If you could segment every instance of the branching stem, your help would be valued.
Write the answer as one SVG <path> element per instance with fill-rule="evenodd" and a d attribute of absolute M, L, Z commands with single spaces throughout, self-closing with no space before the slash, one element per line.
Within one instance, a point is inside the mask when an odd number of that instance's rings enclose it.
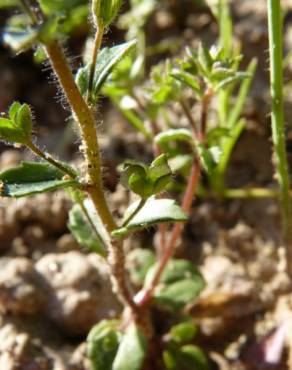
<path fill-rule="evenodd" d="M 172 257 L 176 247 L 176 243 L 181 234 L 183 227 L 183 223 L 177 223 L 173 228 L 169 241 L 165 248 L 164 253 L 161 259 L 157 270 L 150 285 L 146 291 L 142 291 L 137 294 L 135 298 L 135 302 L 142 307 L 148 304 L 152 297 L 153 293 L 170 258 Z M 182 209 L 187 216 L 190 212 L 191 205 L 199 182 L 201 170 L 200 163 L 196 159 L 192 167 L 187 187 L 182 203 Z"/>
<path fill-rule="evenodd" d="M 124 305 L 130 307 L 134 313 L 137 309 L 130 293 L 126 282 L 125 263 L 125 259 L 122 242 L 111 238 L 111 233 L 117 226 L 107 203 L 103 189 L 100 152 L 96 129 L 94 114 L 81 94 L 75 82 L 74 77 L 62 49 L 57 41 L 52 41 L 45 44 L 44 45 L 48 57 L 69 103 L 73 113 L 79 125 L 83 145 L 87 168 L 87 180 L 88 182 L 87 191 L 101 220 L 107 231 L 109 236 L 108 251 L 108 260 L 111 270 L 111 276 L 114 290 Z M 39 24 L 36 16 L 28 4 L 29 10 L 27 13 L 31 20 L 32 24 Z M 22 0 L 22 4 L 26 4 L 26 0 Z M 25 12 L 28 9 L 24 8 Z"/>
<path fill-rule="evenodd" d="M 157 269 L 149 287 L 145 290 L 140 291 L 134 298 L 136 304 L 142 307 L 146 306 L 151 300 L 154 291 L 160 280 L 162 274 L 167 264 L 174 253 L 177 241 L 181 235 L 184 227 L 182 223 L 176 223 L 173 228 L 168 243 L 167 242 L 162 250 L 163 252 Z M 194 196 L 197 190 L 201 173 L 201 165 L 197 155 L 196 155 L 192 166 L 185 193 L 184 194 L 182 202 L 182 209 L 186 215 L 189 215 Z M 183 98 L 180 102 L 183 111 L 188 119 L 194 139 L 202 141 L 204 139 L 205 129 L 207 118 L 207 113 L 211 96 L 211 95 L 208 91 L 208 95 L 202 103 L 202 110 L 200 126 L 200 130 L 198 133 L 196 125 L 187 103 Z"/>

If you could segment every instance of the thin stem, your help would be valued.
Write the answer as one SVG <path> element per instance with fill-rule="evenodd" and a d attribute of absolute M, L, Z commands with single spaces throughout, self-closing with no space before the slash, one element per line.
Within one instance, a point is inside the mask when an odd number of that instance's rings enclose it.
<path fill-rule="evenodd" d="M 182 108 L 182 109 L 188 120 L 194 136 L 196 138 L 198 138 L 198 132 L 195 120 L 194 120 L 189 107 L 187 103 L 183 97 L 182 96 L 179 102 Z"/>
<path fill-rule="evenodd" d="M 250 188 L 248 189 L 227 189 L 222 192 L 211 191 L 211 192 L 206 191 L 202 190 L 197 193 L 199 197 L 221 198 L 232 199 L 258 199 L 277 198 L 280 194 L 279 190 L 274 189 L 256 188 Z M 290 198 L 292 198 L 292 190 L 290 190 L 289 193 Z"/>
<path fill-rule="evenodd" d="M 93 53 L 91 66 L 90 70 L 87 96 L 87 100 L 90 101 L 91 96 L 93 87 L 94 77 L 94 76 L 96 65 L 98 54 L 100 50 L 103 38 L 104 30 L 105 29 L 102 21 L 98 20 L 97 23 L 96 31 L 95 36 Z"/>
<path fill-rule="evenodd" d="M 211 99 L 213 95 L 213 93 L 212 89 L 208 88 L 205 93 L 202 100 L 201 110 L 201 114 L 200 125 L 201 123 L 200 131 L 200 135 L 199 140 L 204 141 L 207 127 L 208 113 L 208 109 L 210 102 Z"/>
<path fill-rule="evenodd" d="M 30 19 L 32 24 L 34 25 L 38 23 L 38 20 L 36 15 L 31 9 L 29 2 L 26 0 L 20 0 L 20 2 L 24 12 L 27 14 Z"/>
<path fill-rule="evenodd" d="M 26 144 L 26 147 L 32 151 L 32 152 L 46 161 L 52 165 L 57 168 L 61 171 L 73 178 L 76 178 L 77 176 L 75 172 L 71 170 L 69 169 L 71 168 L 61 165 L 63 164 L 59 162 L 54 159 L 51 155 L 40 150 L 36 145 L 31 142 L 31 143 Z"/>
<path fill-rule="evenodd" d="M 71 71 L 60 46 L 56 42 L 46 45 L 46 50 L 55 71 L 80 126 L 87 166 L 87 173 L 89 182 L 88 191 L 90 197 L 110 237 L 113 230 L 117 227 L 109 208 L 103 191 L 99 145 L 97 138 L 96 131 L 95 122 L 93 114 L 80 93 L 76 85 Z M 125 261 L 122 242 L 112 239 L 108 245 L 108 261 L 111 268 L 112 276 L 112 282 L 114 290 L 124 304 L 131 307 L 135 312 L 136 306 L 132 299 L 125 280 Z"/>
<path fill-rule="evenodd" d="M 167 224 L 160 224 L 158 227 L 159 240 L 156 247 L 157 251 L 157 253 L 161 259 L 163 255 L 166 247 L 166 242 Z M 150 128 L 152 135 L 152 145 L 153 153 L 155 158 L 159 156 L 161 154 L 161 150 L 159 144 L 154 141 L 153 139 L 160 131 L 157 123 L 155 119 L 151 117 L 150 122 Z M 143 103 L 135 92 L 133 88 L 131 90 L 131 96 L 137 103 L 138 107 L 141 112 L 144 112 L 145 108 L 144 104 Z"/>
<path fill-rule="evenodd" d="M 177 223 L 174 227 L 172 232 L 171 237 L 165 249 L 165 252 L 160 262 L 157 270 L 149 287 L 144 292 L 142 291 L 137 294 L 134 299 L 137 305 L 142 306 L 140 307 L 147 305 L 151 299 L 154 290 L 157 285 L 166 266 L 169 260 L 172 256 L 174 252 L 178 238 L 179 238 L 183 229 L 183 223 Z M 190 212 L 191 205 L 199 182 L 201 170 L 199 161 L 195 160 L 195 161 L 192 167 L 191 172 L 182 204 L 182 209 L 187 216 Z"/>
<path fill-rule="evenodd" d="M 169 241 L 166 246 L 158 267 L 149 287 L 145 290 L 140 291 L 134 298 L 135 303 L 141 307 L 146 306 L 150 301 L 156 287 L 167 264 L 175 251 L 177 241 L 181 235 L 183 228 L 183 223 L 178 223 L 174 225 Z M 213 93 L 209 88 L 204 95 L 202 102 L 202 110 L 200 126 L 200 130 L 198 133 L 196 124 L 192 116 L 188 105 L 183 98 L 180 101 L 181 106 L 188 119 L 193 134 L 194 140 L 204 141 L 206 126 L 209 103 Z M 186 191 L 185 191 L 182 203 L 182 209 L 185 214 L 189 215 L 192 203 L 199 184 L 201 172 L 201 165 L 197 155 L 196 155 L 193 163 L 187 185 Z"/>
<path fill-rule="evenodd" d="M 289 192 L 290 184 L 288 163 L 285 142 L 285 127 L 284 120 L 283 97 L 283 67 L 282 63 L 283 57 L 283 39 L 282 35 L 283 29 L 283 24 L 280 0 L 267 0 L 268 10 L 269 35 L 270 65 L 271 92 L 272 100 L 272 133 L 275 156 L 275 165 L 280 191 L 280 199 L 282 211 L 282 222 L 284 241 L 286 246 L 287 266 L 289 274 L 292 275 L 292 207 Z"/>
<path fill-rule="evenodd" d="M 87 190 L 97 212 L 109 235 L 108 252 L 108 260 L 111 270 L 111 277 L 113 289 L 124 305 L 130 307 L 135 313 L 137 309 L 130 293 L 126 282 L 125 259 L 122 242 L 111 238 L 111 232 L 116 228 L 116 224 L 110 211 L 104 194 L 102 180 L 100 151 L 96 133 L 95 120 L 93 113 L 82 96 L 75 82 L 74 77 L 63 52 L 57 40 L 44 44 L 49 59 L 74 114 L 80 128 L 87 168 L 87 173 L 88 183 Z M 37 23 L 29 11 L 28 13 L 33 23 Z"/>
<path fill-rule="evenodd" d="M 95 120 L 93 115 L 79 91 L 75 83 L 74 78 L 61 48 L 57 42 L 53 42 L 45 46 L 46 51 L 51 62 L 54 70 L 65 93 L 68 101 L 77 119 L 80 126 L 82 139 L 84 144 L 84 153 L 87 163 L 87 169 L 89 184 L 88 191 L 101 219 L 110 234 L 116 227 L 115 223 L 106 201 L 104 194 L 102 182 L 101 163 L 99 145 L 96 133 Z"/>
<path fill-rule="evenodd" d="M 141 198 L 140 202 L 139 202 L 137 207 L 131 215 L 129 215 L 129 217 L 123 222 L 122 227 L 124 227 L 128 225 L 129 223 L 137 214 L 144 206 L 146 202 L 146 200 L 142 198 Z"/>

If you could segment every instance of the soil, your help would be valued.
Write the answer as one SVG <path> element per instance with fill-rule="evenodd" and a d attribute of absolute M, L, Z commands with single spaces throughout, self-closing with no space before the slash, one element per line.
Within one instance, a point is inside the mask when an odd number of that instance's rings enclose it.
<path fill-rule="evenodd" d="M 91 326 L 103 318 L 114 317 L 122 311 L 111 289 L 107 267 L 102 259 L 81 249 L 70 234 L 67 225 L 70 202 L 63 192 L 16 200 L 0 199 L 0 370 L 87 370 L 85 338 Z M 292 369 L 292 299 L 289 280 L 284 273 L 285 267 L 281 242 L 279 206 L 276 200 L 237 199 L 233 200 L 198 199 L 193 203 L 193 211 L 177 250 L 177 256 L 188 258 L 198 264 L 207 282 L 207 288 L 196 303 L 188 309 L 200 328 L 199 343 L 209 357 L 211 369 L 229 370 Z M 273 169 L 270 136 L 267 52 L 268 43 L 265 0 L 231 1 L 236 37 L 241 41 L 245 65 L 253 56 L 259 59 L 259 67 L 244 114 L 248 122 L 248 127 L 236 146 L 227 175 L 228 186 L 238 188 L 247 186 L 274 187 Z M 68 126 L 68 112 L 55 102 L 56 85 L 46 83 L 50 72 L 42 71 L 43 67 L 33 64 L 30 52 L 14 58 L 7 49 L 0 48 L 0 111 L 5 111 L 13 99 L 29 102 L 34 108 L 41 145 L 61 157 L 80 164 L 79 144 L 69 128 L 63 136 L 64 124 Z M 104 120 L 99 127 L 103 157 L 105 162 L 104 181 L 112 207 L 121 216 L 130 196 L 118 183 L 116 167 L 123 159 L 129 158 L 147 161 L 151 160 L 151 146 L 147 147 L 141 137 L 133 131 L 114 108 L 104 99 Z M 197 44 L 199 39 L 211 44 L 216 40 L 217 28 L 211 14 L 193 1 L 176 1 L 164 0 L 159 11 L 152 16 L 147 26 L 148 45 L 173 37 L 179 37 L 182 44 Z M 29 153 L 1 145 L 0 170 L 12 167 L 23 159 L 31 158 Z M 154 232 L 148 232 L 132 238 L 125 248 L 148 247 L 155 243 Z M 286 53 L 292 48 L 292 5 L 286 0 L 285 31 Z M 81 54 L 80 37 L 70 41 L 71 49 Z M 115 28 L 108 36 L 109 43 L 123 36 Z M 290 125 L 288 126 L 288 151 L 292 161 Z M 287 118 L 291 109 L 291 93 L 287 92 Z M 149 58 L 149 66 L 168 54 Z M 292 63 L 285 71 L 287 82 L 292 74 Z M 3 14 L 1 18 L 2 25 L 8 14 Z"/>

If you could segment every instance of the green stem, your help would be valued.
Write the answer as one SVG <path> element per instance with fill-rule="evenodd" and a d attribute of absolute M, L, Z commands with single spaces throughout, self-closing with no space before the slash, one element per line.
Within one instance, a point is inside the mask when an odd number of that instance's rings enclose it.
<path fill-rule="evenodd" d="M 79 91 L 75 83 L 73 75 L 69 67 L 66 59 L 61 48 L 57 42 L 52 42 L 45 46 L 49 59 L 63 89 L 70 105 L 80 126 L 85 156 L 87 164 L 87 171 L 89 183 L 88 191 L 97 211 L 109 234 L 117 227 L 110 211 L 104 194 L 102 182 L 101 163 L 99 145 L 97 138 L 95 122 L 94 116 Z"/>
<path fill-rule="evenodd" d="M 36 14 L 32 11 L 30 5 L 27 0 L 20 0 L 20 2 L 24 12 L 27 14 L 30 19 L 32 24 L 36 24 L 38 21 Z"/>
<path fill-rule="evenodd" d="M 95 36 L 93 53 L 92 60 L 89 77 L 88 90 L 87 100 L 90 101 L 93 87 L 94 77 L 94 76 L 96 65 L 98 54 L 100 50 L 103 38 L 104 30 L 105 29 L 102 21 L 98 20 L 96 28 L 96 32 Z"/>
<path fill-rule="evenodd" d="M 70 169 L 68 165 L 68 167 L 61 164 L 63 163 L 60 162 L 55 160 L 51 155 L 40 150 L 36 145 L 31 142 L 32 143 L 27 143 L 26 146 L 29 149 L 35 154 L 43 159 L 52 165 L 57 168 L 61 171 L 73 178 L 76 178 L 77 176 L 75 172 L 71 170 Z"/>
<path fill-rule="evenodd" d="M 146 306 L 150 301 L 155 289 L 159 282 L 162 274 L 166 266 L 170 259 L 173 255 L 176 247 L 176 243 L 180 236 L 184 228 L 184 223 L 176 223 L 173 228 L 171 234 L 170 238 L 165 248 L 164 253 L 161 257 L 158 268 L 157 269 L 149 286 L 147 289 L 139 291 L 134 299 L 135 299 L 136 304 L 142 307 Z M 192 167 L 187 186 L 183 199 L 182 204 L 182 209 L 186 215 L 190 215 L 191 206 L 199 183 L 201 170 L 199 161 L 195 160 Z"/>
<path fill-rule="evenodd" d="M 111 269 L 111 278 L 114 291 L 126 307 L 130 307 L 133 313 L 138 311 L 127 285 L 125 267 L 125 259 L 122 242 L 111 239 L 111 233 L 117 226 L 114 220 L 106 200 L 102 182 L 101 162 L 99 144 L 97 137 L 94 114 L 81 94 L 75 82 L 74 77 L 62 49 L 56 40 L 48 43 L 44 44 L 45 50 L 71 108 L 80 128 L 87 168 L 87 179 L 88 183 L 87 190 L 97 212 L 109 235 L 108 252 L 108 262 Z M 32 24 L 38 24 L 38 21 L 28 11 Z"/>
<path fill-rule="evenodd" d="M 199 197 L 223 198 L 232 199 L 258 199 L 275 198 L 279 197 L 280 193 L 277 189 L 254 188 L 248 188 L 246 189 L 227 189 L 222 192 L 218 192 L 214 191 L 209 192 L 202 189 L 197 193 Z M 289 193 L 290 198 L 292 198 L 292 189 Z"/>
<path fill-rule="evenodd" d="M 124 227 L 128 225 L 129 223 L 137 214 L 144 206 L 146 202 L 146 199 L 141 198 L 141 199 L 137 207 L 131 215 L 129 215 L 129 217 L 123 222 L 122 227 Z"/>
<path fill-rule="evenodd" d="M 57 42 L 54 42 L 48 45 L 45 45 L 48 56 L 51 61 L 54 70 L 57 76 L 80 126 L 85 156 L 87 164 L 87 174 L 89 182 L 88 189 L 88 193 L 110 237 L 113 230 L 117 227 L 109 208 L 105 197 L 102 183 L 101 162 L 99 146 L 96 133 L 95 120 L 92 112 L 80 93 L 75 83 L 74 78 L 63 53 Z M 111 269 L 113 289 L 120 298 L 124 305 L 131 307 L 132 311 L 136 311 L 136 306 L 133 301 L 125 280 L 125 260 L 122 242 L 112 239 L 108 245 L 108 261 Z"/>
<path fill-rule="evenodd" d="M 232 152 L 245 126 L 243 120 L 239 120 L 243 110 L 251 85 L 256 70 L 257 64 L 257 60 L 253 58 L 251 62 L 250 62 L 246 71 L 250 74 L 250 77 L 246 78 L 241 84 L 236 100 L 235 104 L 228 115 L 227 119 L 222 126 L 231 130 L 229 136 L 223 137 L 221 145 L 222 151 L 222 155 L 219 163 L 211 179 L 210 179 L 212 187 L 216 192 L 223 192 L 225 187 L 225 176 Z M 222 92 L 229 96 L 228 89 L 227 92 Z M 223 102 L 221 97 L 220 104 L 224 103 Z M 222 107 L 219 109 L 223 110 Z"/>
<path fill-rule="evenodd" d="M 283 233 L 286 249 L 288 273 L 292 276 L 292 208 L 289 193 L 290 185 L 288 163 L 285 142 L 284 112 L 283 107 L 283 70 L 282 66 L 283 54 L 283 41 L 282 36 L 283 28 L 283 24 L 280 0 L 267 0 L 268 10 L 269 36 L 270 62 L 270 74 L 271 84 L 272 106 L 272 132 L 275 156 L 275 162 L 276 170 L 280 191 L 280 199 L 282 211 L 282 221 Z"/>

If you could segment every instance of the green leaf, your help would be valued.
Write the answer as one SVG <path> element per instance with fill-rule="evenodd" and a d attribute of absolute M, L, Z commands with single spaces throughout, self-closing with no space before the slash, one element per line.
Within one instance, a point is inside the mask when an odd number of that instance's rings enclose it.
<path fill-rule="evenodd" d="M 130 233 L 137 231 L 141 229 L 150 227 L 156 224 L 162 223 L 177 222 L 182 222 L 187 220 L 187 216 L 183 212 L 180 207 L 176 204 L 174 200 L 168 199 L 156 199 L 150 198 L 145 204 L 139 212 L 131 219 L 127 226 L 117 229 L 113 231 L 112 235 L 118 237 L 124 236 Z M 125 220 L 132 214 L 137 207 L 140 201 L 134 203 L 129 207 L 125 213 Z"/>
<path fill-rule="evenodd" d="M 165 365 L 167 370 L 179 370 L 177 366 L 177 363 L 174 352 L 170 350 L 165 350 L 163 353 L 163 359 L 164 365 Z"/>
<path fill-rule="evenodd" d="M 75 180 L 64 178 L 64 173 L 52 166 L 46 163 L 40 163 L 22 162 L 20 166 L 0 173 L 1 192 L 1 196 L 8 197 L 22 197 L 39 193 L 56 190 L 57 189 L 71 187 L 78 187 L 81 185 Z"/>
<path fill-rule="evenodd" d="M 153 161 L 149 167 L 144 163 L 133 160 L 128 160 L 118 167 L 119 171 L 122 173 L 121 180 L 122 184 L 126 186 L 141 197 L 141 198 L 146 199 L 153 195 L 158 193 L 165 189 L 171 179 L 172 172 L 167 162 L 167 158 L 165 154 L 162 154 Z"/>
<path fill-rule="evenodd" d="M 122 0 L 93 0 L 93 13 L 96 18 L 106 27 L 110 25 L 113 21 L 117 15 L 120 8 L 122 4 Z"/>
<path fill-rule="evenodd" d="M 113 364 L 112 370 L 141 370 L 143 366 L 147 351 L 147 344 L 146 340 L 144 336 L 138 327 L 133 323 L 128 327 L 126 332 L 123 337 Z"/>
<path fill-rule="evenodd" d="M 209 153 L 210 153 L 212 157 L 214 162 L 217 164 L 220 162 L 220 159 L 222 155 L 222 149 L 218 146 L 213 146 L 209 148 Z"/>
<path fill-rule="evenodd" d="M 171 76 L 183 83 L 192 89 L 197 95 L 197 97 L 201 97 L 202 95 L 202 90 L 200 84 L 194 75 L 192 75 L 192 74 L 176 68 L 171 72 Z"/>
<path fill-rule="evenodd" d="M 158 286 L 154 296 L 155 298 L 155 302 L 164 307 L 171 310 L 175 311 L 183 309 L 185 305 L 191 303 L 196 299 L 203 288 L 201 281 L 197 281 L 190 279 L 186 279 L 173 283 L 168 286 L 159 288 Z"/>
<path fill-rule="evenodd" d="M 104 320 L 92 328 L 89 334 L 87 340 L 87 354 L 92 366 L 92 370 L 112 370 L 113 362 L 118 350 L 121 334 L 118 332 L 119 322 L 115 320 Z"/>
<path fill-rule="evenodd" d="M 151 188 L 151 184 L 148 183 L 147 178 L 148 166 L 141 162 L 133 160 L 128 160 L 118 167 L 118 169 L 121 173 L 121 183 L 137 194 L 144 198 L 149 192 L 149 185 Z"/>
<path fill-rule="evenodd" d="M 202 350 L 198 347 L 194 345 L 186 345 L 181 347 L 177 346 L 169 346 L 163 353 L 163 360 L 167 370 L 188 370 L 192 369 L 199 370 L 208 370 L 208 361 Z"/>
<path fill-rule="evenodd" d="M 69 11 L 74 8 L 79 6 L 80 5 L 85 4 L 89 5 L 87 0 L 39 0 L 39 2 L 43 11 L 47 14 L 53 14 L 56 12 L 64 12 Z"/>
<path fill-rule="evenodd" d="M 202 350 L 198 347 L 194 345 L 186 345 L 181 348 L 180 352 L 181 356 L 180 360 L 183 364 L 187 370 L 193 368 L 197 370 L 208 370 L 209 366 L 208 365 L 208 361 L 205 355 Z"/>
<path fill-rule="evenodd" d="M 90 217 L 90 222 L 86 217 L 80 205 L 76 204 L 69 213 L 69 218 L 68 227 L 75 238 L 80 245 L 87 248 L 92 251 L 103 256 L 106 256 L 106 252 L 104 244 L 102 238 L 99 234 L 95 225 L 101 221 L 98 218 L 97 222 L 94 222 L 94 215 L 88 213 L 88 217 Z"/>
<path fill-rule="evenodd" d="M 126 262 L 127 260 L 127 269 L 129 273 L 131 281 L 136 285 L 143 285 L 146 275 L 151 266 L 155 265 L 156 259 L 154 252 L 148 249 L 142 249 L 138 248 L 133 250 L 127 257 Z"/>
<path fill-rule="evenodd" d="M 111 48 L 106 48 L 102 49 L 97 58 L 94 76 L 93 85 L 93 89 L 91 98 L 96 102 L 101 89 L 106 80 L 109 76 L 112 71 L 119 62 L 134 48 L 138 41 L 134 40 Z M 91 66 L 87 65 L 79 70 L 76 77 L 76 82 L 80 90 L 81 94 L 85 96 L 87 94 L 89 81 L 90 70 Z"/>
<path fill-rule="evenodd" d="M 215 161 L 212 153 L 203 143 L 197 142 L 196 143 L 197 153 L 199 157 L 201 163 L 203 167 L 207 174 L 211 174 L 214 169 L 216 166 L 216 161 Z"/>
<path fill-rule="evenodd" d="M 179 344 L 187 343 L 188 342 L 192 341 L 196 335 L 198 330 L 197 326 L 193 323 L 193 322 L 189 321 L 187 322 L 183 322 L 172 327 L 169 333 L 169 338 Z"/>
<path fill-rule="evenodd" d="M 31 139 L 32 129 L 32 123 L 31 112 L 30 107 L 26 104 L 21 105 L 19 102 L 14 102 L 9 110 L 9 119 L 5 118 L 0 118 L 0 138 L 4 140 L 9 141 L 14 143 L 23 144 L 29 143 Z"/>
<path fill-rule="evenodd" d="M 185 154 L 179 154 L 174 157 L 169 159 L 168 162 L 173 173 L 176 173 L 181 172 L 186 176 L 190 175 L 189 174 L 189 170 L 193 162 L 193 155 Z"/>
<path fill-rule="evenodd" d="M 187 129 L 169 129 L 169 130 L 162 132 L 155 136 L 154 141 L 160 145 L 162 145 L 166 144 L 170 142 L 179 141 L 186 141 L 190 143 L 193 143 L 193 138 L 191 132 Z"/>
<path fill-rule="evenodd" d="M 230 85 L 232 85 L 241 81 L 247 78 L 253 77 L 248 73 L 246 72 L 236 72 L 234 76 L 228 77 L 224 79 L 217 85 L 215 90 L 216 92 L 220 90 L 221 89 L 225 88 Z"/>
<path fill-rule="evenodd" d="M 174 311 L 180 310 L 187 304 L 195 300 L 205 286 L 205 281 L 201 274 L 194 264 L 189 261 L 181 259 L 174 259 L 169 261 L 161 277 L 160 282 L 154 293 L 155 302 L 165 308 Z M 157 268 L 157 264 L 149 270 L 145 279 L 145 288 L 150 285 Z"/>
<path fill-rule="evenodd" d="M 154 160 L 151 164 L 148 170 L 147 177 L 153 188 L 150 195 L 154 195 L 164 190 L 166 186 L 167 186 L 171 179 L 172 173 L 171 169 L 168 164 L 167 160 L 167 156 L 164 154 L 162 154 Z"/>
<path fill-rule="evenodd" d="M 213 60 L 209 50 L 200 43 L 198 53 L 198 61 L 207 74 L 209 74 L 211 71 L 213 63 Z"/>
<path fill-rule="evenodd" d="M 163 86 L 162 86 L 152 94 L 151 98 L 153 102 L 159 105 L 165 104 L 167 102 L 173 99 L 173 86 L 169 85 L 165 85 Z"/>

